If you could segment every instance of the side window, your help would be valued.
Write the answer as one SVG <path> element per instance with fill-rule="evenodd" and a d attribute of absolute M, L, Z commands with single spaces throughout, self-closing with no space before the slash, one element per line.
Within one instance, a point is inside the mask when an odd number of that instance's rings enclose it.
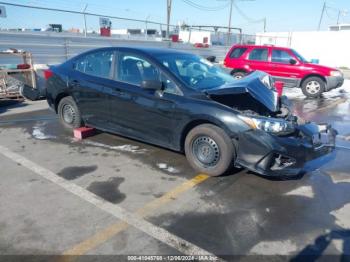
<path fill-rule="evenodd" d="M 281 50 L 273 50 L 272 53 L 272 62 L 279 63 L 288 64 L 290 63 L 290 59 L 294 59 L 293 58 L 287 51 Z"/>
<path fill-rule="evenodd" d="M 233 48 L 235 49 L 231 52 L 230 57 L 231 58 L 240 58 L 247 49 L 248 48 Z"/>
<path fill-rule="evenodd" d="M 114 51 L 96 51 L 98 52 L 91 53 L 79 59 L 75 62 L 75 70 L 77 70 L 86 74 L 104 78 L 110 78 Z"/>
<path fill-rule="evenodd" d="M 145 59 L 136 55 L 126 54 L 121 54 L 117 62 L 117 69 L 116 80 L 125 82 L 136 85 L 140 85 L 143 80 L 160 80 L 160 78 L 158 69 Z"/>
<path fill-rule="evenodd" d="M 168 78 L 162 73 L 161 76 L 161 80 L 163 84 L 164 88 L 164 93 L 166 93 L 178 95 L 182 95 L 182 94 L 179 89 L 173 81 L 172 81 Z"/>
<path fill-rule="evenodd" d="M 266 48 L 256 48 L 252 50 L 249 55 L 249 60 L 262 61 L 268 61 L 268 49 Z"/>

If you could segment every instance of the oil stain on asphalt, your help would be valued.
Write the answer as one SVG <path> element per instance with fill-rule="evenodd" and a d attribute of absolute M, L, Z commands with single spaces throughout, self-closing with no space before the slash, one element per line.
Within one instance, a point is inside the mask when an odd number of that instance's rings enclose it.
<path fill-rule="evenodd" d="M 73 180 L 78 178 L 84 175 L 92 172 L 96 170 L 97 168 L 96 164 L 91 166 L 75 166 L 67 167 L 63 169 L 59 172 L 56 174 L 68 180 Z"/>
<path fill-rule="evenodd" d="M 126 195 L 125 194 L 120 192 L 119 187 L 122 182 L 124 182 L 125 178 L 119 177 L 113 177 L 109 179 L 110 180 L 99 182 L 95 182 L 91 183 L 87 189 L 91 192 L 99 196 L 107 201 L 114 203 L 119 203 L 123 201 L 126 197 Z"/>

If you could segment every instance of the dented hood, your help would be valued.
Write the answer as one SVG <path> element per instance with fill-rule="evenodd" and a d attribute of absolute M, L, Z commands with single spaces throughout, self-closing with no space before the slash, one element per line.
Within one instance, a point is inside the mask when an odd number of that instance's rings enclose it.
<path fill-rule="evenodd" d="M 222 96 L 228 96 L 245 94 L 249 94 L 252 98 L 272 112 L 276 112 L 279 110 L 278 99 L 277 93 L 273 87 L 270 86 L 273 84 L 268 74 L 260 71 L 256 71 L 239 80 L 217 87 L 205 90 L 203 91 L 209 95 Z M 264 79 L 269 81 L 262 81 L 263 77 Z"/>

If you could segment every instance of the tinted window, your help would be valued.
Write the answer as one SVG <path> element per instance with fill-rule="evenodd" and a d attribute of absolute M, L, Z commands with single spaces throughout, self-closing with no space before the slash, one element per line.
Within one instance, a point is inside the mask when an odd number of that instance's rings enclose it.
<path fill-rule="evenodd" d="M 114 51 L 99 51 L 97 52 L 91 53 L 83 57 L 78 59 L 75 63 L 75 69 L 84 73 L 95 76 L 100 77 L 106 78 L 110 78 L 111 74 L 111 69 L 113 58 Z"/>
<path fill-rule="evenodd" d="M 117 80 L 129 83 L 136 85 L 140 85 L 143 80 L 160 80 L 159 72 L 157 68 L 153 66 L 150 62 L 136 55 L 126 54 L 121 54 L 118 59 L 116 79 Z"/>
<path fill-rule="evenodd" d="M 272 62 L 279 63 L 289 64 L 290 63 L 290 59 L 294 59 L 289 53 L 283 50 L 273 50 L 272 53 Z"/>
<path fill-rule="evenodd" d="M 249 55 L 249 60 L 263 61 L 267 61 L 268 59 L 268 49 L 266 48 L 256 48 L 252 50 Z"/>
<path fill-rule="evenodd" d="M 230 57 L 231 58 L 240 58 L 247 49 L 248 48 L 236 48 L 231 52 Z"/>

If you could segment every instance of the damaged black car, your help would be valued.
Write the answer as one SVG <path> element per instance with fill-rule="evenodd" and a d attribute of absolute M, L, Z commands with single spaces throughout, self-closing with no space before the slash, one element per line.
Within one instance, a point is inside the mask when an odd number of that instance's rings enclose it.
<path fill-rule="evenodd" d="M 84 125 L 185 153 L 189 163 L 196 170 L 212 176 L 217 176 L 228 172 L 234 166 L 243 167 L 262 175 L 275 176 L 294 176 L 317 167 L 333 156 L 336 131 L 326 124 L 319 124 L 304 122 L 291 113 L 290 104 L 286 97 L 278 97 L 270 76 L 262 72 L 254 72 L 243 79 L 237 80 L 206 60 L 198 56 L 170 49 L 111 47 L 93 50 L 77 56 L 58 66 L 54 66 L 45 72 L 47 79 L 47 101 L 59 116 L 61 123 L 68 128 L 77 128 Z"/>

